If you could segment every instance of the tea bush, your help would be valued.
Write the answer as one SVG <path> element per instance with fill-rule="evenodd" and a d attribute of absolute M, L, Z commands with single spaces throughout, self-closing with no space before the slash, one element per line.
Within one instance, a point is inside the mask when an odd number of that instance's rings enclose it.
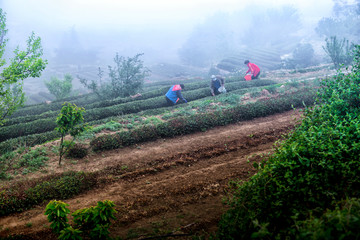
<path fill-rule="evenodd" d="M 90 109 L 88 109 L 84 115 L 84 120 L 88 122 L 106 118 L 125 114 L 136 113 L 145 110 L 166 107 L 167 103 L 163 95 L 158 97 L 150 98 L 145 100 L 141 100 L 105 107 Z M 55 120 L 56 116 L 48 118 L 40 119 L 30 122 L 20 123 L 15 125 L 5 126 L 0 128 L 0 142 L 5 141 L 11 138 L 15 138 L 28 135 L 44 133 L 53 130 L 56 126 Z M 229 92 L 244 88 L 248 88 L 256 86 L 264 86 L 275 83 L 270 80 L 260 80 L 262 81 L 236 82 L 226 85 Z M 189 101 L 200 99 L 210 95 L 210 91 L 208 87 L 189 91 L 183 93 L 184 97 Z"/>
<path fill-rule="evenodd" d="M 70 147 L 66 155 L 69 157 L 73 158 L 77 158 L 80 159 L 86 157 L 88 154 L 88 149 L 85 145 L 77 143 L 74 144 L 74 145 Z"/>
<path fill-rule="evenodd" d="M 307 219 L 303 221 L 296 222 L 296 226 L 299 228 L 298 239 L 360 239 L 360 233 L 359 229 L 360 223 L 360 199 L 355 198 L 342 201 L 336 205 L 334 210 L 326 210 L 322 216 L 318 217 L 311 216 Z"/>
<path fill-rule="evenodd" d="M 98 136 L 89 143 L 94 151 L 101 151 L 118 148 L 141 142 L 153 140 L 164 137 L 172 137 L 195 132 L 240 121 L 249 120 L 257 117 L 261 117 L 276 113 L 290 110 L 294 107 L 302 107 L 304 103 L 307 105 L 311 105 L 314 101 L 314 92 L 309 88 L 289 95 L 285 95 L 272 99 L 261 100 L 254 103 L 243 105 L 238 105 L 235 107 L 215 112 L 191 115 L 184 117 L 175 118 L 165 122 L 152 125 L 147 125 L 136 128 L 130 131 L 124 131 L 114 134 Z"/>
<path fill-rule="evenodd" d="M 0 216 L 4 216 L 16 212 L 21 212 L 29 208 L 46 200 L 53 199 L 64 199 L 69 198 L 96 186 L 96 174 L 92 173 L 74 172 L 68 172 L 60 175 L 56 177 L 52 176 L 47 179 L 40 179 L 33 182 L 21 182 L 9 188 L 1 189 L 0 192 Z"/>
<path fill-rule="evenodd" d="M 25 146 L 33 146 L 44 143 L 48 141 L 53 140 L 60 137 L 60 133 L 56 131 L 49 131 L 49 132 L 38 134 L 34 134 L 21 137 L 13 138 L 7 140 L 2 142 L 0 142 L 0 154 L 5 154 L 5 153 L 13 151 L 20 147 Z"/>
<path fill-rule="evenodd" d="M 327 210 L 336 211 L 338 202 L 347 199 L 360 197 L 360 166 L 359 162 L 360 148 L 360 121 L 358 117 L 360 110 L 360 86 L 359 61 L 356 61 L 355 71 L 348 75 L 340 74 L 335 78 L 324 80 L 318 94 L 318 105 L 306 109 L 301 125 L 289 135 L 288 139 L 278 144 L 273 155 L 269 159 L 249 181 L 244 183 L 235 181 L 230 184 L 232 190 L 228 200 L 230 209 L 222 216 L 216 238 L 221 239 L 247 239 L 251 238 L 266 239 L 297 239 L 300 235 L 299 229 L 294 226 L 296 222 L 306 221 L 309 217 L 320 218 Z M 339 230 L 338 236 L 345 234 L 347 229 Z M 326 227 L 325 231 L 331 231 L 332 224 Z M 360 56 L 360 46 L 357 46 L 357 56 Z M 354 235 L 360 234 L 358 226 Z"/>
<path fill-rule="evenodd" d="M 144 100 L 165 95 L 171 85 L 175 84 L 168 81 L 163 83 L 165 86 L 161 87 L 157 87 L 157 89 L 141 93 L 141 96 L 135 98 L 129 97 L 122 98 L 118 98 L 111 100 L 105 100 L 101 101 L 93 94 L 89 94 L 82 96 L 72 97 L 66 98 L 61 101 L 55 101 L 49 104 L 39 104 L 26 106 L 20 109 L 14 113 L 11 119 L 9 119 L 5 122 L 5 126 L 11 125 L 38 120 L 39 119 L 53 117 L 57 115 L 57 111 L 61 109 L 62 105 L 65 101 L 75 104 L 78 106 L 86 108 L 88 110 L 98 108 L 108 107 L 116 105 L 140 100 Z M 196 90 L 201 88 L 205 88 L 209 86 L 209 80 L 204 80 L 193 82 L 196 80 L 192 79 L 191 81 L 184 80 L 181 82 L 186 83 L 186 91 Z M 232 83 L 240 81 L 236 78 L 226 78 L 226 83 Z M 157 85 L 155 82 L 153 85 Z"/>

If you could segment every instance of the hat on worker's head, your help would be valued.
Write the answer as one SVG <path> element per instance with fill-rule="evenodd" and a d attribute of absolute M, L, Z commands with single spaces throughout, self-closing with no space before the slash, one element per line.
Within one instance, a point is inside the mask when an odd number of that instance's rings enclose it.
<path fill-rule="evenodd" d="M 248 64 L 249 62 L 249 60 L 245 60 L 244 63 L 244 64 Z"/>
<path fill-rule="evenodd" d="M 214 76 L 213 74 L 211 77 L 212 80 L 215 80 L 216 78 L 215 74 Z"/>

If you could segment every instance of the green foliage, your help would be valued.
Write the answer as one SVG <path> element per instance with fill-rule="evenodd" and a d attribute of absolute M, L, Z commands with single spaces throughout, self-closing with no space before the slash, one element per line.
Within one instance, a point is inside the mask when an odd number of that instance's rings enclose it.
<path fill-rule="evenodd" d="M 349 40 L 344 39 L 342 40 L 338 40 L 336 36 L 331 36 L 330 39 L 326 38 L 325 40 L 327 45 L 322 47 L 326 53 L 331 59 L 334 65 L 338 70 L 343 64 L 347 66 L 348 65 L 352 63 L 353 57 L 352 50 L 354 49 L 354 45 L 353 43 L 349 43 Z"/>
<path fill-rule="evenodd" d="M 59 240 L 82 240 L 83 238 L 81 237 L 82 231 L 78 230 L 79 229 L 74 229 L 74 228 L 70 226 L 60 231 Z"/>
<path fill-rule="evenodd" d="M 316 240 L 325 239 L 360 239 L 360 233 L 359 229 L 360 225 L 360 201 L 358 198 L 354 198 L 343 201 L 336 205 L 334 210 L 327 209 L 324 214 L 319 217 L 312 216 L 304 221 L 300 221 L 296 223 L 299 229 L 298 239 L 318 239 Z"/>
<path fill-rule="evenodd" d="M 86 111 L 84 117 L 87 122 L 130 113 L 137 113 L 144 110 L 166 107 L 167 104 L 162 93 L 161 96 L 149 98 L 144 100 L 138 99 L 140 100 L 118 104 L 117 100 L 111 103 L 115 104 L 107 107 L 98 106 L 98 107 Z M 2 141 L 11 138 L 50 131 L 56 127 L 55 117 L 49 117 L 30 122 L 16 124 L 1 128 L 0 135 L 0 141 Z M 238 79 L 233 79 L 232 82 L 226 85 L 228 92 L 234 92 L 239 94 L 238 90 L 243 89 L 240 91 L 246 92 L 246 88 L 250 88 L 260 86 L 265 86 L 270 84 L 274 84 L 274 81 L 268 80 L 243 82 L 239 82 Z M 194 83 L 191 87 L 195 90 L 189 91 L 185 91 L 183 95 L 189 102 L 198 99 L 210 96 L 209 82 Z M 164 90 L 163 95 L 168 90 L 167 86 Z"/>
<path fill-rule="evenodd" d="M 15 170 L 22 168 L 22 174 L 26 174 L 28 173 L 37 171 L 39 168 L 43 167 L 48 159 L 46 149 L 41 147 L 38 147 L 23 154 L 23 151 L 14 152 L 9 152 L 1 156 L 0 157 L 0 168 L 1 172 L 0 175 L 0 179 L 7 179 L 11 178 L 10 171 Z M 13 175 L 17 175 L 14 172 Z"/>
<path fill-rule="evenodd" d="M 67 215 L 71 211 L 66 207 L 69 206 L 69 205 L 61 201 L 53 200 L 47 204 L 45 211 L 45 215 L 47 215 L 48 221 L 51 222 L 50 228 L 51 227 L 55 233 L 59 233 L 64 229 L 68 227 L 69 227 Z"/>
<path fill-rule="evenodd" d="M 59 115 L 56 120 L 56 124 L 59 126 L 55 128 L 61 135 L 61 139 L 59 153 L 59 164 L 60 166 L 62 157 L 66 152 L 73 144 L 75 138 L 88 129 L 87 125 L 82 122 L 84 122 L 83 113 L 86 109 L 79 108 L 74 104 L 69 103 L 65 103 Z M 64 137 L 69 133 L 73 138 L 71 142 L 64 141 Z"/>
<path fill-rule="evenodd" d="M 69 149 L 67 153 L 67 156 L 73 158 L 83 158 L 88 155 L 88 150 L 86 146 L 81 144 L 75 143 Z"/>
<path fill-rule="evenodd" d="M 19 160 L 14 167 L 25 167 L 26 171 L 29 172 L 33 172 L 37 170 L 41 167 L 45 165 L 45 162 L 49 159 L 47 156 L 47 154 L 45 148 L 36 148 L 32 150 L 22 156 Z"/>
<path fill-rule="evenodd" d="M 57 100 L 63 99 L 70 96 L 70 95 L 72 88 L 72 83 L 73 77 L 69 74 L 65 74 L 64 78 L 65 79 L 61 80 L 56 77 L 52 77 L 50 81 L 45 81 L 45 84 L 51 94 L 55 96 Z"/>
<path fill-rule="evenodd" d="M 56 199 L 64 199 L 69 198 L 84 191 L 88 190 L 96 186 L 96 174 L 92 174 L 90 173 L 86 174 L 82 172 L 74 173 L 76 172 L 69 172 L 56 176 L 49 176 L 48 178 L 31 181 L 21 181 L 10 188 L 3 188 L 0 192 L 0 216 L 4 216 L 11 213 L 20 212 L 30 208 L 35 205 L 41 203 L 45 200 Z"/>
<path fill-rule="evenodd" d="M 0 7 L 0 66 L 2 71 L 0 74 L 0 125 L 2 125 L 6 117 L 10 116 L 19 107 L 23 105 L 25 98 L 23 91 L 23 80 L 30 77 L 36 78 L 40 76 L 42 71 L 45 69 L 47 62 L 41 59 L 42 54 L 41 39 L 33 33 L 30 36 L 27 41 L 27 46 L 26 50 L 21 51 L 18 46 L 14 51 L 14 57 L 10 59 L 10 63 L 6 66 L 6 62 L 3 58 L 7 41 L 9 40 L 6 37 L 7 32 L 6 25 L 6 15 Z"/>
<path fill-rule="evenodd" d="M 196 115 L 183 116 L 171 119 L 166 122 L 162 122 L 152 125 L 146 125 L 135 128 L 130 131 L 122 131 L 115 134 L 105 135 L 100 136 L 92 140 L 90 143 L 94 151 L 102 151 L 110 149 L 114 149 L 133 144 L 165 137 L 171 137 L 200 131 L 214 127 L 251 119 L 264 116 L 278 112 L 291 110 L 293 106 L 298 107 L 304 104 L 311 105 L 314 101 L 315 94 L 309 88 L 289 95 L 284 95 L 277 98 L 258 101 L 257 102 L 244 105 L 238 105 L 222 110 L 211 112 L 195 114 Z"/>
<path fill-rule="evenodd" d="M 230 182 L 231 189 L 228 201 L 230 210 L 222 216 L 217 235 L 218 239 L 248 239 L 252 237 L 275 239 L 282 239 L 286 237 L 294 239 L 299 236 L 298 228 L 293 228 L 294 222 L 304 222 L 310 215 L 319 219 L 327 209 L 335 209 L 338 202 L 348 198 L 360 198 L 360 171 L 359 164 L 360 144 L 360 121 L 358 117 L 360 110 L 360 83 L 358 68 L 359 63 L 356 59 L 353 73 L 347 75 L 341 74 L 332 79 L 328 79 L 323 82 L 318 94 L 318 106 L 305 109 L 303 121 L 288 137 L 285 141 L 278 143 L 274 153 L 256 175 L 247 182 Z M 334 222 L 328 218 L 330 225 L 324 226 L 324 233 L 329 234 L 334 225 L 338 236 L 347 236 L 349 228 L 339 225 L 335 222 L 341 220 L 341 216 Z M 357 56 L 360 56 L 359 46 L 357 46 Z M 358 226 L 355 235 L 359 235 Z M 312 236 L 316 237 L 317 229 Z M 316 223 L 316 219 L 309 226 Z M 339 214 L 337 210 L 333 213 Z"/>
<path fill-rule="evenodd" d="M 102 82 L 103 71 L 99 67 L 99 83 L 93 80 L 90 82 L 84 78 L 80 78 L 81 83 L 86 87 L 96 93 L 101 99 L 105 99 L 109 98 L 114 99 L 118 97 L 127 97 L 135 94 L 142 89 L 145 77 L 149 75 L 149 70 L 143 66 L 143 61 L 139 58 L 144 54 L 137 54 L 133 57 L 127 57 L 119 56 L 117 53 L 114 59 L 115 65 L 114 67 L 108 65 L 109 72 L 110 82 Z"/>
<path fill-rule="evenodd" d="M 73 222 L 76 228 L 74 228 L 68 224 L 67 215 L 71 211 L 65 207 L 69 205 L 59 201 L 54 201 L 50 201 L 45 210 L 45 215 L 48 215 L 48 219 L 51 223 L 50 227 L 56 232 L 54 233 L 60 233 L 59 239 L 80 239 L 87 236 L 91 239 L 109 239 L 109 232 L 108 228 L 110 227 L 111 221 L 116 219 L 114 215 L 117 212 L 114 208 L 115 204 L 111 201 L 107 200 L 99 201 L 95 207 L 91 207 L 77 210 L 72 214 L 73 218 Z"/>
<path fill-rule="evenodd" d="M 72 214 L 74 218 L 73 221 L 77 227 L 84 232 L 89 234 L 93 239 L 107 239 L 109 233 L 108 229 L 110 225 L 110 221 L 115 218 L 114 214 L 117 213 L 113 206 L 115 206 L 113 202 L 108 200 L 102 201 L 104 202 L 98 201 L 97 206 L 78 210 Z"/>

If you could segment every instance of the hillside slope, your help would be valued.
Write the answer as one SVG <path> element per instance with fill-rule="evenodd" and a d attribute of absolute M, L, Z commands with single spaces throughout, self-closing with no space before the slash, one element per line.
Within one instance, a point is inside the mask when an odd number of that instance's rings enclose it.
<path fill-rule="evenodd" d="M 27 175 L 29 178 L 71 170 L 86 171 L 104 171 L 96 189 L 64 201 L 70 205 L 71 212 L 81 208 L 96 205 L 97 201 L 108 199 L 116 203 L 117 217 L 110 230 L 111 236 L 123 239 L 145 239 L 151 236 L 180 235 L 175 239 L 191 239 L 195 235 L 206 236 L 210 233 L 216 231 L 217 222 L 226 208 L 222 203 L 228 183 L 232 179 L 241 179 L 246 180 L 256 172 L 251 163 L 260 160 L 262 155 L 271 152 L 274 142 L 293 127 L 297 119 L 301 118 L 301 113 L 297 111 L 288 112 L 254 120 L 216 128 L 203 132 L 170 139 L 163 139 L 134 146 L 87 156 L 86 158 L 75 163 L 70 159 L 64 161 L 62 167 L 58 167 L 56 158 L 50 159 L 46 169 L 40 173 Z M 6 217 L 0 218 L 0 238 L 16 234 L 24 235 L 20 239 L 55 239 L 49 228 L 49 224 L 43 212 L 47 202 L 28 211 Z M 116 169 L 128 169 L 127 174 L 115 175 Z"/>

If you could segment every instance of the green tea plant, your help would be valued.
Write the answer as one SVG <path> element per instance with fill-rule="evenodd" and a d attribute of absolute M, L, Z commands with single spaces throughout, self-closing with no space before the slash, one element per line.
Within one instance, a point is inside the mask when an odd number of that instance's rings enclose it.
<path fill-rule="evenodd" d="M 32 172 L 37 170 L 41 167 L 45 165 L 45 163 L 48 159 L 46 149 L 42 147 L 40 147 L 29 151 L 29 152 L 25 154 L 19 159 L 14 167 L 16 168 L 23 167 L 24 167 L 29 170 L 26 171 Z"/>
<path fill-rule="evenodd" d="M 114 209 L 115 205 L 112 201 L 106 200 L 97 202 L 97 206 L 92 206 L 88 208 L 80 209 L 72 213 L 73 218 L 74 228 L 68 223 L 67 216 L 71 211 L 65 207 L 70 206 L 69 205 L 60 201 L 53 200 L 55 201 L 50 201 L 45 210 L 45 215 L 48 215 L 48 219 L 51 223 L 50 227 L 58 234 L 60 233 L 59 239 L 84 239 L 81 237 L 90 237 L 90 239 L 109 239 L 109 232 L 108 228 L 110 227 L 111 221 L 116 219 L 114 215 L 117 211 Z"/>
<path fill-rule="evenodd" d="M 359 239 L 360 237 L 359 227 L 360 223 L 360 200 L 357 198 L 351 198 L 340 202 L 336 205 L 334 210 L 327 209 L 324 214 L 319 217 L 310 216 L 307 220 L 301 221 L 296 222 L 296 226 L 299 230 L 298 239 Z"/>
<path fill-rule="evenodd" d="M 61 201 L 53 200 L 52 199 L 47 205 L 45 209 L 45 215 L 47 215 L 48 221 L 51 222 L 50 228 L 51 227 L 55 233 L 59 233 L 64 229 L 70 226 L 68 223 L 68 219 L 67 216 L 70 212 L 70 210 L 66 207 L 70 205 Z"/>
<path fill-rule="evenodd" d="M 70 226 L 60 231 L 59 240 L 82 240 L 83 238 L 81 237 L 82 231 L 81 231 L 78 229 L 74 229 L 74 228 Z"/>
<path fill-rule="evenodd" d="M 56 120 L 58 127 L 54 128 L 61 133 L 61 139 L 59 153 L 59 165 L 61 165 L 61 161 L 62 157 L 66 152 L 73 144 L 76 137 L 89 128 L 84 122 L 83 113 L 86 109 L 79 108 L 74 104 L 69 103 L 65 103 L 59 115 Z M 69 133 L 73 138 L 71 142 L 64 141 L 64 137 Z"/>

